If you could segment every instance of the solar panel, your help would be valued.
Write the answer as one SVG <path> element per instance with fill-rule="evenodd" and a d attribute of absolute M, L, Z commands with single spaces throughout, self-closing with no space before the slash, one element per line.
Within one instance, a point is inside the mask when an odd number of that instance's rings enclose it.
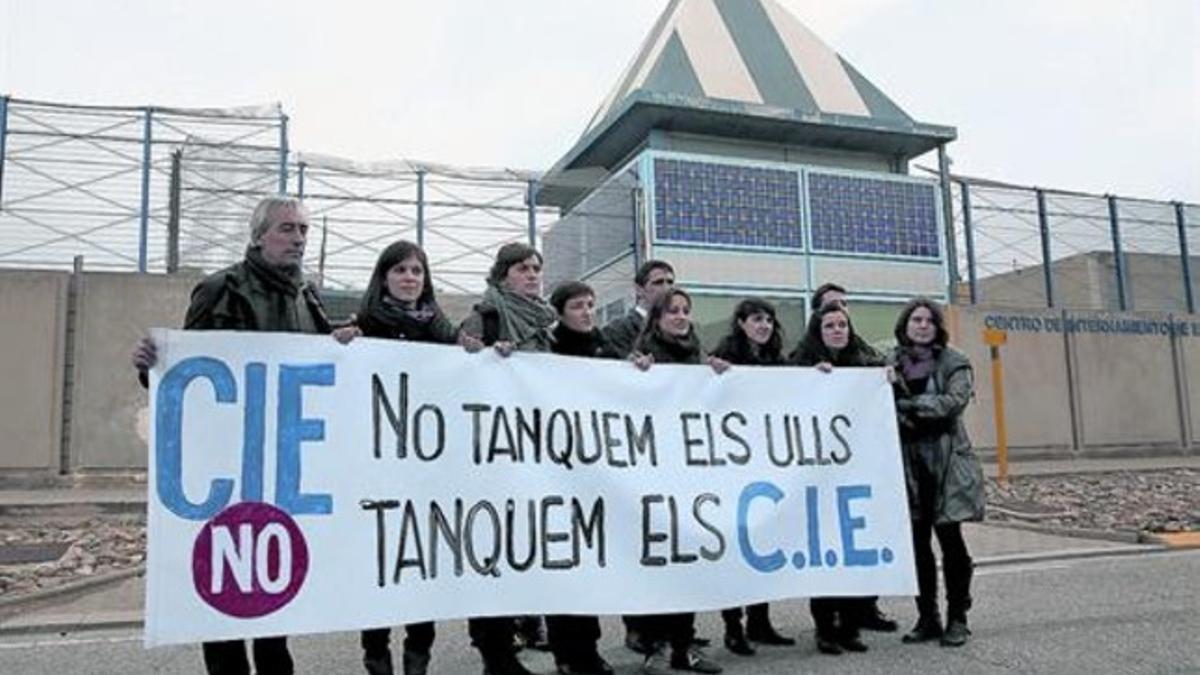
<path fill-rule="evenodd" d="M 935 185 L 856 176 L 810 172 L 807 176 L 810 223 L 813 251 L 904 256 L 937 259 L 940 253 Z"/>
<path fill-rule="evenodd" d="M 803 249 L 798 172 L 781 169 L 661 158 L 654 160 L 656 236 L 659 240 L 748 247 Z"/>

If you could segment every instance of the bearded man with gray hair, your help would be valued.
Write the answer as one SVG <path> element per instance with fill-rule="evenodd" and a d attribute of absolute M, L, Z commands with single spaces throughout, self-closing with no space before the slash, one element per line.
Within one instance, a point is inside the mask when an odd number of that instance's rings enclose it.
<path fill-rule="evenodd" d="M 205 278 L 194 288 L 184 323 L 184 329 L 289 332 L 323 334 L 330 333 L 330 325 L 315 289 L 304 280 L 302 265 L 309 226 L 308 214 L 299 200 L 281 195 L 263 199 L 257 205 L 250 220 L 250 242 L 242 260 Z M 250 667 L 243 641 L 204 642 L 202 655 L 209 675 L 249 675 Z M 259 675 L 293 675 L 294 667 L 285 636 L 254 639 L 252 649 L 255 673 Z M 143 385 L 147 384 L 147 372 L 157 361 L 156 344 L 147 336 L 135 346 L 132 359 Z"/>

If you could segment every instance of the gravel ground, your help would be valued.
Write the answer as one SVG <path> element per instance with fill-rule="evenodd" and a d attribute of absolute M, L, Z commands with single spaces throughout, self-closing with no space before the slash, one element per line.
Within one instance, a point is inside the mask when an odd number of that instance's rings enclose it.
<path fill-rule="evenodd" d="M 144 563 L 146 539 L 144 522 L 140 519 L 92 518 L 92 519 L 54 522 L 46 521 L 30 525 L 7 523 L 0 525 L 0 548 L 38 544 L 63 543 L 70 544 L 65 553 L 57 561 L 41 563 L 0 565 L 0 597 L 8 598 L 119 570 L 132 568 Z"/>
<path fill-rule="evenodd" d="M 1029 514 L 1034 517 L 1013 517 L 993 507 L 987 516 L 991 520 L 1019 520 L 1057 527 L 1117 531 L 1180 532 L 1200 530 L 1200 472 L 1191 468 L 1160 471 L 1099 473 L 1026 477 L 1015 477 L 1003 488 L 993 480 L 987 483 L 988 504 Z"/>

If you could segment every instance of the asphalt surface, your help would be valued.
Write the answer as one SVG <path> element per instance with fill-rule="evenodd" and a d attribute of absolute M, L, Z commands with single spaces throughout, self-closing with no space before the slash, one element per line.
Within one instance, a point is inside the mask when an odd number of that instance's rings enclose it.
<path fill-rule="evenodd" d="M 757 657 L 738 657 L 715 645 L 708 652 L 732 674 L 835 673 L 876 674 L 919 673 L 923 675 L 984 673 L 1129 674 L 1200 673 L 1200 550 L 993 566 L 979 570 L 975 587 L 976 606 L 971 615 L 974 640 L 959 650 L 930 645 L 901 645 L 898 635 L 866 634 L 869 653 L 834 657 L 816 654 L 812 641 L 812 626 L 805 601 L 778 603 L 772 607 L 776 624 L 787 634 L 800 636 L 800 644 L 790 648 L 761 648 Z M 203 673 L 198 647 L 143 649 L 138 630 L 7 636 L 0 640 L 0 674 Z M 342 634 L 293 638 L 292 645 L 299 673 L 361 673 L 357 634 Z M 432 674 L 479 674 L 478 657 L 469 647 L 463 622 L 439 624 Z M 617 619 L 605 619 L 601 651 L 622 674 L 639 673 L 640 659 L 620 645 L 621 627 Z M 882 606 L 906 626 L 916 617 L 910 600 L 886 599 Z M 526 653 L 521 658 L 535 672 L 553 673 L 552 659 L 544 653 Z M 714 612 L 701 615 L 699 630 L 719 645 L 720 619 Z"/>

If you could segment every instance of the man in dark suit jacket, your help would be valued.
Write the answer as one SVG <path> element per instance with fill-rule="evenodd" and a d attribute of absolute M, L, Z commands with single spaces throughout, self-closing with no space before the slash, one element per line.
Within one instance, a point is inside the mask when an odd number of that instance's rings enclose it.
<path fill-rule="evenodd" d="M 675 279 L 674 269 L 669 263 L 659 260 L 647 260 L 638 270 L 634 278 L 636 303 L 626 314 L 608 323 L 603 330 L 604 336 L 622 359 L 629 355 L 633 348 L 633 344 L 643 327 L 648 310 L 655 300 L 673 287 Z"/>

